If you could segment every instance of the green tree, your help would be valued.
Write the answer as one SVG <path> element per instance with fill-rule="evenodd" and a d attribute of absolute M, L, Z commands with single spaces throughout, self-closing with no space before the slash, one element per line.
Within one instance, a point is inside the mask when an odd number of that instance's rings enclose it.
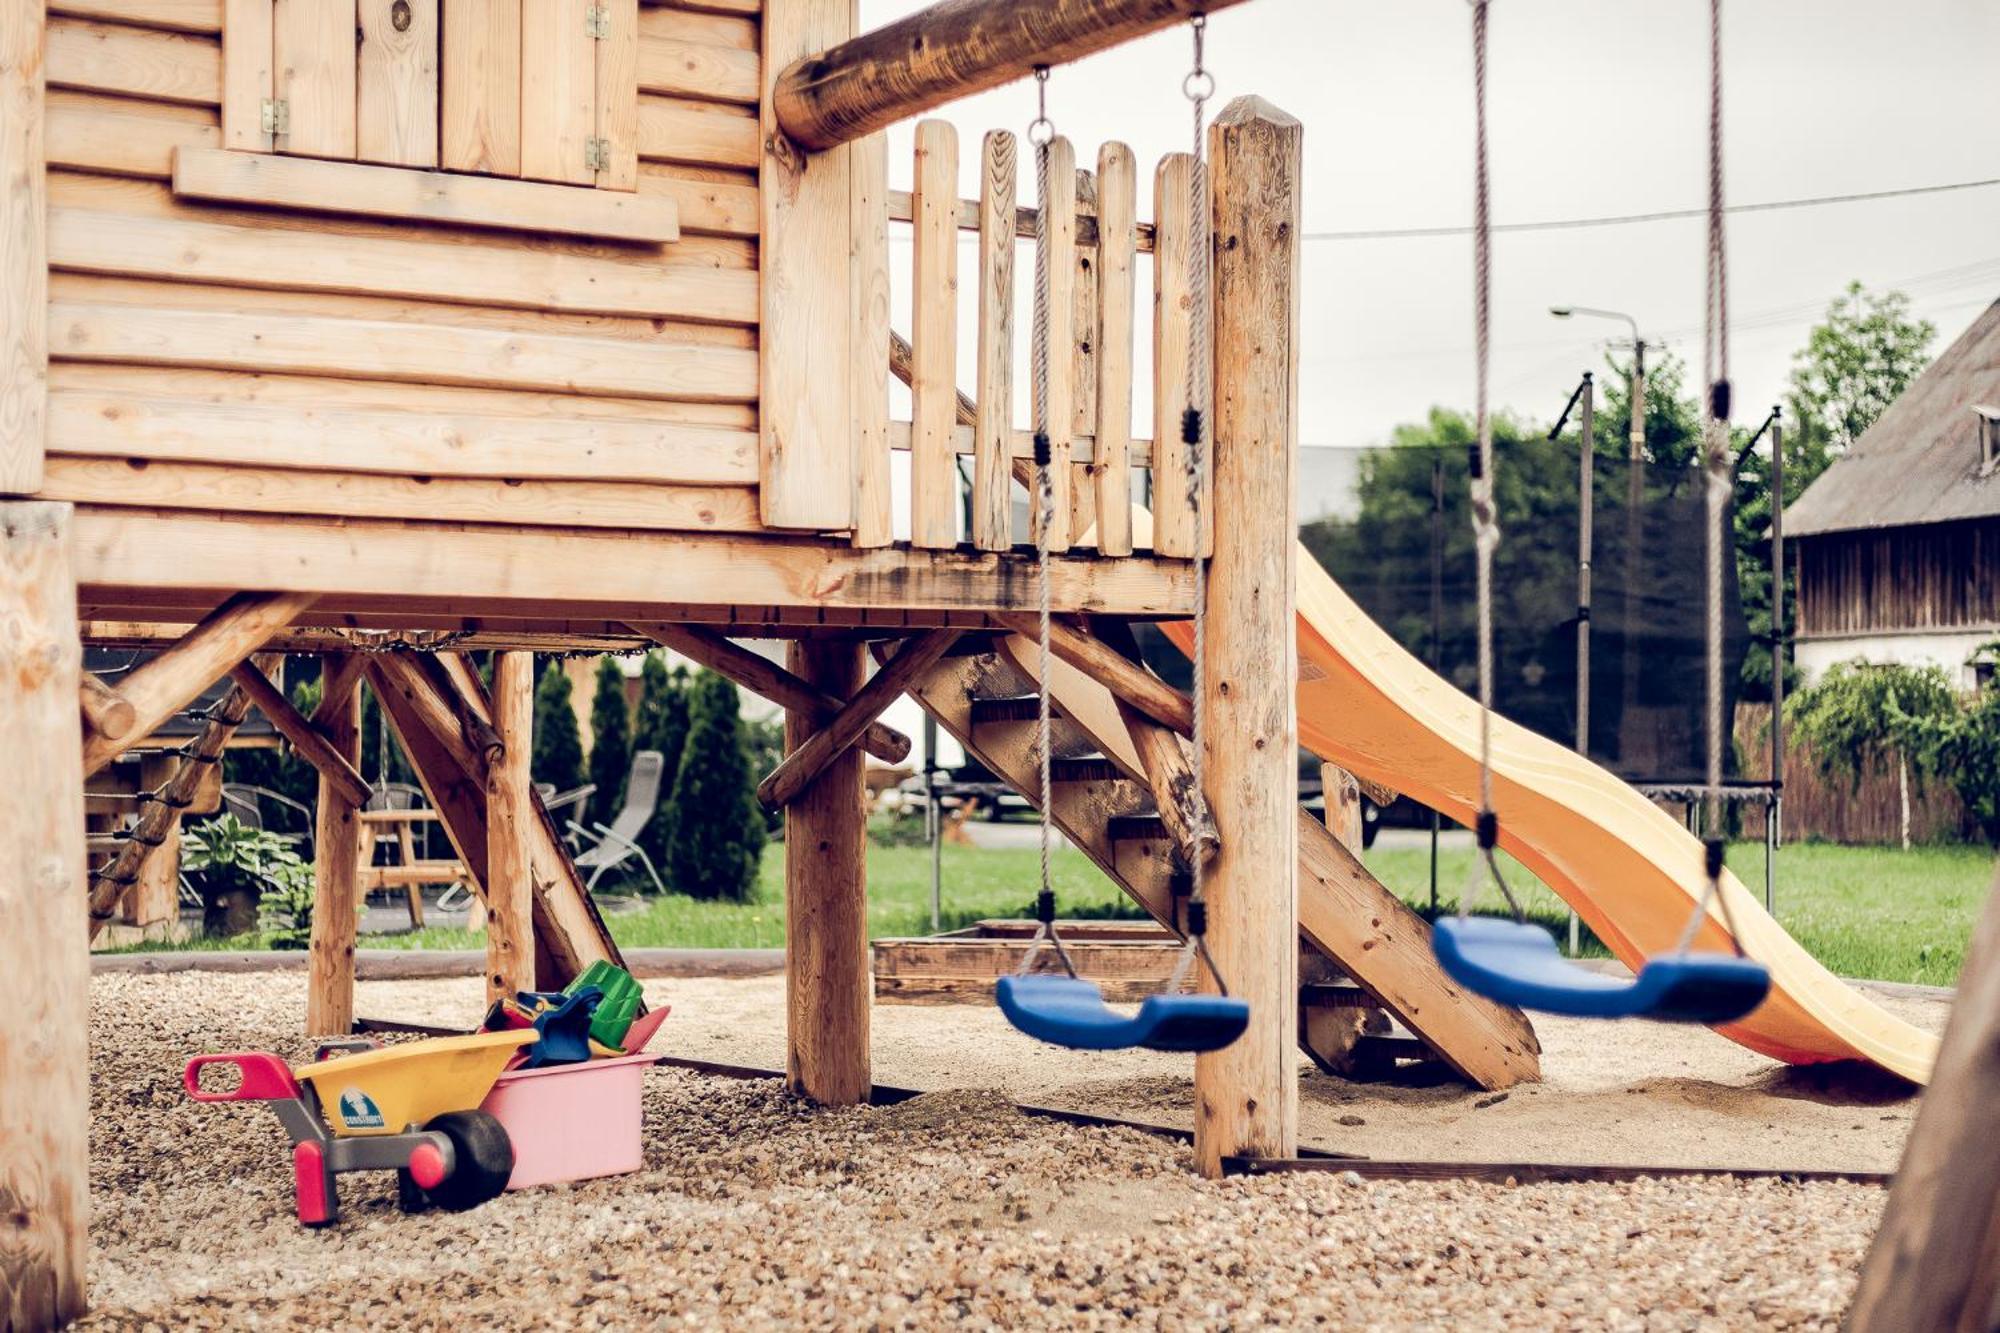
<path fill-rule="evenodd" d="M 584 763 L 580 736 L 573 707 L 571 682 L 558 660 L 552 658 L 541 674 L 535 693 L 533 753 L 531 759 L 531 776 L 536 783 L 552 784 L 558 793 L 571 790 L 584 783 Z"/>
<path fill-rule="evenodd" d="M 1809 747 L 1821 772 L 1857 784 L 1863 772 L 1877 765 L 1894 764 L 1899 779 L 1901 844 L 1910 847 L 1910 789 L 1949 764 L 1940 751 L 1945 744 L 1943 729 L 1958 711 L 1955 696 L 1944 673 L 1936 667 L 1842 663 L 1832 667 L 1820 681 L 1787 699 L 1784 718 L 1794 738 Z"/>
<path fill-rule="evenodd" d="M 688 673 L 684 667 L 669 670 L 662 654 L 655 652 L 648 654 L 642 666 L 642 682 L 635 731 L 635 750 L 657 750 L 662 756 L 665 794 L 638 840 L 657 866 L 664 863 L 672 824 L 671 788 L 676 777 L 689 726 Z"/>
<path fill-rule="evenodd" d="M 1909 296 L 1899 291 L 1872 293 L 1855 280 L 1830 304 L 1825 319 L 1811 330 L 1805 346 L 1795 355 L 1792 382 L 1799 419 L 1823 432 L 1822 446 L 1828 456 L 1842 452 L 1865 432 L 1927 365 L 1936 327 L 1931 321 L 1911 318 Z M 1801 472 L 1816 476 L 1815 459 L 1801 458 Z"/>
<path fill-rule="evenodd" d="M 764 818 L 756 800 L 753 779 L 744 749 L 736 688 L 723 677 L 704 670 L 694 683 L 690 725 L 673 788 L 672 819 L 665 875 L 676 891 L 698 898 L 746 901 L 753 895 L 766 834 Z"/>
<path fill-rule="evenodd" d="M 625 689 L 625 676 L 615 656 L 601 657 L 596 673 L 591 715 L 593 742 L 589 760 L 589 779 L 596 787 L 590 802 L 590 818 L 608 825 L 621 808 L 633 750 L 631 719 Z"/>

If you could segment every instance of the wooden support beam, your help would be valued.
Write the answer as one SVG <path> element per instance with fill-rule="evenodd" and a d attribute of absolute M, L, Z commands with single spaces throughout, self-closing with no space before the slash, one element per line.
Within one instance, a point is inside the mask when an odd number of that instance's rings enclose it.
<path fill-rule="evenodd" d="M 1214 491 L 1217 510 L 1243 519 L 1218 526 L 1208 582 L 1209 632 L 1201 665 L 1208 775 L 1223 845 L 1207 882 L 1211 925 L 1208 943 L 1219 971 L 1252 1008 L 1251 1028 L 1231 1047 L 1196 1056 L 1196 1161 L 1205 1175 L 1219 1176 L 1225 1156 L 1286 1157 L 1297 1155 L 1296 970 L 1299 921 L 1296 678 L 1293 537 L 1296 528 L 1298 265 L 1302 129 L 1298 121 L 1256 98 L 1240 98 L 1229 104 L 1210 131 L 1217 244 L 1215 339 L 1216 394 Z"/>
<path fill-rule="evenodd" d="M 45 138 L 45 5 L 32 0 L 7 0 L 0 4 L 0 154 L 0 495 L 27 495 L 42 490 L 47 427 L 48 320 L 48 204 Z"/>
<path fill-rule="evenodd" d="M 759 785 L 758 798 L 767 806 L 775 808 L 790 805 L 830 763 L 852 746 L 887 707 L 903 694 L 909 683 L 942 657 L 963 632 L 955 629 L 937 629 L 907 641 L 834 716 L 803 741 L 788 748 L 786 756 Z"/>
<path fill-rule="evenodd" d="M 1326 827 L 1346 849 L 1358 858 L 1364 847 L 1362 794 L 1358 781 L 1352 774 L 1332 763 L 1321 763 L 1321 773 Z"/>
<path fill-rule="evenodd" d="M 1195 781 L 1190 755 L 1179 736 L 1145 712 L 1113 693 L 1118 712 L 1131 738 L 1162 820 L 1184 865 L 1208 867 L 1220 849 L 1220 837 L 1205 795 Z M 1136 638 L 1125 623 L 1106 621 L 1093 626 L 1097 639 L 1143 672 Z"/>
<path fill-rule="evenodd" d="M 55 1329 L 85 1313 L 88 1240 L 89 963 L 83 935 L 84 809 L 77 702 L 81 667 L 75 589 L 70 564 L 70 505 L 42 502 L 0 503 L 0 677 L 8 689 L 0 714 L 0 745 L 13 773 L 13 789 L 0 807 L 0 928 L 8 955 L 0 973 L 0 1155 L 0 1328 Z M 0 81 L 19 77 L 10 48 L 26 34 L 39 38 L 41 6 L 38 2 L 0 6 Z M 18 137 L 18 126 L 0 118 L 0 136 Z M 39 70 L 39 42 L 28 72 Z M 0 248 L 19 238 L 0 233 Z"/>
<path fill-rule="evenodd" d="M 133 744 L 148 735 L 310 606 L 314 596 L 300 593 L 238 593 L 202 620 L 186 637 L 126 675 L 121 691 L 136 713 L 133 726 L 123 737 L 113 738 L 98 732 L 85 740 L 83 750 L 85 778 L 100 771 Z"/>
<path fill-rule="evenodd" d="M 1114 696 L 1181 735 L 1192 735 L 1193 707 L 1188 696 L 1086 632 L 1060 619 L 1051 622 L 1051 652 L 1105 686 Z M 1034 639 L 1040 634 L 1038 618 L 1025 612 L 994 612 L 993 618 L 1015 633 Z"/>
<path fill-rule="evenodd" d="M 777 664 L 713 631 L 699 626 L 646 622 L 629 624 L 628 628 L 726 677 L 738 685 L 789 710 L 812 715 L 820 725 L 838 713 L 845 704 Z M 912 752 L 909 738 L 877 721 L 870 723 L 861 740 L 867 752 L 890 764 L 901 764 Z"/>
<path fill-rule="evenodd" d="M 376 656 L 372 662 L 374 678 L 383 694 L 394 693 L 407 704 L 413 716 L 449 758 L 457 771 L 483 793 L 487 772 L 487 751 L 468 736 L 454 699 L 444 691 L 415 654 L 389 653 Z"/>
<path fill-rule="evenodd" d="M 178 924 L 179 907 L 178 888 L 182 817 L 183 812 L 173 811 L 161 843 L 140 861 L 135 882 L 126 897 L 126 921 L 138 927 L 147 940 L 172 936 Z M 167 784 L 181 762 L 167 751 L 147 753 L 140 765 L 140 789 L 152 792 Z"/>
<path fill-rule="evenodd" d="M 80 698 L 80 713 L 87 732 L 99 734 L 115 741 L 129 735 L 136 722 L 136 711 L 128 700 L 93 674 L 86 672 L 81 675 Z"/>
<path fill-rule="evenodd" d="M 152 792 L 117 854 L 91 877 L 87 894 L 89 923 L 88 938 L 94 940 L 103 926 L 115 916 L 118 903 L 139 877 L 147 859 L 166 842 L 182 812 L 200 805 L 202 788 L 219 772 L 220 756 L 251 707 L 249 695 L 238 685 L 232 685 L 209 713 L 208 719 L 193 741 L 184 748 L 183 759 L 163 785 Z"/>
<path fill-rule="evenodd" d="M 899 20 L 789 64 L 777 73 L 772 100 L 775 128 L 807 151 L 826 150 L 966 96 L 1030 76 L 1036 67 L 1064 64 L 1189 19 L 1192 14 L 1217 12 L 1242 0 L 942 0 Z"/>
<path fill-rule="evenodd" d="M 493 717 L 502 750 L 488 768 L 486 787 L 488 865 L 487 896 L 487 997 L 489 1001 L 534 987 L 533 881 L 529 838 L 536 819 L 529 762 L 532 749 L 534 672 L 531 652 L 502 652 L 493 658 Z"/>
<path fill-rule="evenodd" d="M 840 750 L 785 812 L 787 1059 L 787 1087 L 794 1093 L 828 1106 L 866 1103 L 872 1088 L 870 1044 L 871 983 L 866 904 L 866 817 L 863 755 L 856 748 Z M 862 646 L 851 642 L 805 642 L 792 645 L 788 664 L 817 692 L 837 697 L 855 696 L 862 688 Z M 816 711 L 787 714 L 786 742 L 793 754 L 825 732 Z"/>
<path fill-rule="evenodd" d="M 1996 880 L 1969 949 L 1937 1061 L 1899 1165 L 1879 1230 L 1865 1260 L 1846 1326 L 1854 1333 L 1937 1333 L 2000 1327 L 2000 1157 L 1991 1144 L 1994 1106 L 2000 1105 L 2000 877 Z"/>
<path fill-rule="evenodd" d="M 309 972 L 305 1030 L 308 1036 L 346 1035 L 351 1031 L 354 1014 L 355 952 L 358 910 L 361 905 L 360 869 L 366 831 L 358 816 L 369 797 L 365 782 L 357 790 L 341 778 L 361 759 L 361 697 L 352 682 L 343 689 L 326 691 L 309 734 L 321 740 L 328 765 L 321 768 L 315 811 L 315 893 L 309 945 Z M 355 681 L 355 663 L 366 661 L 358 654 L 328 655 L 322 659 L 322 679 L 332 685 Z M 240 689 L 248 684 L 244 675 L 233 673 Z"/>
<path fill-rule="evenodd" d="M 322 657 L 321 697 L 311 720 L 316 727 L 325 727 L 334 716 L 341 713 L 349 699 L 359 687 L 366 675 L 367 657 L 362 653 L 326 652 Z"/>
<path fill-rule="evenodd" d="M 246 662 L 232 668 L 229 675 L 301 757 L 311 765 L 325 782 L 332 783 L 348 804 L 358 807 L 366 804 L 373 793 L 353 760 L 349 759 L 325 734 L 295 708 L 279 686 L 254 665 Z"/>

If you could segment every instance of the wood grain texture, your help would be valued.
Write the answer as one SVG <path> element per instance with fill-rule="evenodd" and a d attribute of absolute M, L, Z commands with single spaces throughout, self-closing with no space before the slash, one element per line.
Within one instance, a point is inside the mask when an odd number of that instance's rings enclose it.
<path fill-rule="evenodd" d="M 536 815 L 530 767 L 534 698 L 533 653 L 507 652 L 493 656 L 492 721 L 504 749 L 489 767 L 486 781 L 488 869 L 485 902 L 488 914 L 486 980 L 488 1002 L 534 987 L 533 924 L 534 889 L 528 836 Z"/>
<path fill-rule="evenodd" d="M 1196 246 L 1207 241 L 1195 236 L 1190 210 L 1196 165 L 1190 154 L 1170 154 L 1159 162 L 1155 177 L 1155 231 L 1153 369 L 1154 465 L 1152 477 L 1153 549 L 1162 556 L 1186 558 L 1201 553 L 1202 507 L 1207 484 L 1191 485 L 1188 470 L 1189 451 L 1183 440 L 1183 415 L 1190 404 L 1189 349 L 1197 325 L 1188 267 Z M 1203 479 L 1212 473 L 1212 460 L 1203 460 Z"/>
<path fill-rule="evenodd" d="M 529 179 L 579 185 L 594 185 L 597 175 L 586 158 L 587 142 L 597 134 L 597 79 L 598 43 L 589 36 L 584 25 L 584 7 L 575 0 L 522 0 L 521 130 L 522 174 Z"/>
<path fill-rule="evenodd" d="M 89 105 L 60 102 L 57 97 L 80 97 L 76 94 L 52 94 L 47 108 L 46 151 L 49 166 L 76 168 L 113 175 L 166 179 L 171 175 L 174 152 L 181 147 L 215 149 L 223 138 L 216 124 L 182 119 L 166 115 L 135 114 L 125 108 L 163 109 L 167 104 L 122 103 L 108 98 Z"/>
<path fill-rule="evenodd" d="M 288 105 L 289 131 L 274 137 L 274 147 L 282 153 L 350 160 L 357 150 L 357 0 L 274 0 L 274 64 L 276 96 Z"/>
<path fill-rule="evenodd" d="M 1050 445 L 1050 477 L 1053 517 L 1045 540 L 1051 553 L 1067 552 L 1071 544 L 1071 439 L 1074 432 L 1074 362 L 1071 352 L 1076 338 L 1074 300 L 1076 278 L 1075 261 L 1076 173 L 1073 145 L 1060 135 L 1047 145 L 1046 193 L 1037 200 L 1046 228 L 1046 261 L 1038 256 L 1037 265 L 1046 264 L 1046 383 L 1037 380 L 1032 387 L 1035 426 L 1047 433 Z M 1030 507 L 1031 529 L 1040 541 L 1041 507 L 1038 498 Z"/>
<path fill-rule="evenodd" d="M 214 106 L 221 102 L 223 78 L 221 45 L 216 39 L 149 30 L 125 25 L 52 19 L 45 30 L 48 85 L 188 104 Z"/>
<path fill-rule="evenodd" d="M 1012 446 L 1014 398 L 1013 362 L 1018 141 L 1010 131 L 991 131 L 983 141 L 979 210 L 977 371 L 971 535 L 974 546 L 985 551 L 1007 551 L 1013 544 L 1013 485 Z"/>
<path fill-rule="evenodd" d="M 229 6 L 235 0 L 51 0 L 47 7 L 50 15 L 116 22 L 202 35 L 215 35 L 223 31 Z"/>
<path fill-rule="evenodd" d="M 357 76 L 357 159 L 368 162 L 423 168 L 438 167 L 441 106 L 440 71 L 440 0 L 357 0 L 360 37 Z"/>
<path fill-rule="evenodd" d="M 760 151 L 757 120 L 732 108 L 642 94 L 638 110 L 638 153 L 643 160 L 704 166 L 749 169 L 759 167 Z"/>
<path fill-rule="evenodd" d="M 952 440 L 956 423 L 958 311 L 956 200 L 958 163 L 956 130 L 948 122 L 932 119 L 916 126 L 913 199 L 912 358 L 911 542 L 929 549 L 951 549 L 958 541 L 958 474 Z"/>
<path fill-rule="evenodd" d="M 597 42 L 596 133 L 604 145 L 605 162 L 596 174 L 596 185 L 603 190 L 630 192 L 637 188 L 639 164 L 639 98 L 640 94 L 638 0 L 599 0 L 609 23 L 608 35 Z"/>
<path fill-rule="evenodd" d="M 50 310 L 54 354 L 74 360 L 353 376 L 380 379 L 716 401 L 751 402 L 756 398 L 756 354 L 745 349 L 685 344 L 648 345 L 619 339 L 514 333 L 497 330 L 357 320 L 301 317 L 276 327 L 266 317 L 205 311 L 163 310 L 57 302 Z"/>
<path fill-rule="evenodd" d="M 852 146 L 851 290 L 854 302 L 852 363 L 855 458 L 855 496 L 854 545 L 863 548 L 883 547 L 894 540 L 893 485 L 889 431 L 889 357 L 892 290 L 889 268 L 886 192 L 888 171 L 887 136 L 871 137 Z"/>
<path fill-rule="evenodd" d="M 758 799 L 769 808 L 789 806 L 858 741 L 913 680 L 922 674 L 959 640 L 960 630 L 938 628 L 906 641 L 834 715 L 799 743 L 788 743 L 786 756 L 758 786 Z"/>
<path fill-rule="evenodd" d="M 1208 577 L 1208 633 L 1199 681 L 1204 692 L 1206 777 L 1223 846 L 1209 874 L 1210 946 L 1218 970 L 1251 1006 L 1250 1030 L 1227 1049 L 1196 1055 L 1196 1163 L 1205 1175 L 1218 1176 L 1225 1156 L 1295 1156 L 1297 1139 L 1296 967 L 1299 921 L 1296 676 L 1293 557 L 1297 431 L 1298 243 L 1302 129 L 1297 121 L 1254 97 L 1234 100 L 1210 129 L 1219 238 L 1216 283 L 1217 440 L 1224 441 L 1215 469 L 1216 508 L 1246 518 L 1219 531 Z"/>
<path fill-rule="evenodd" d="M 309 969 L 305 1030 L 307 1036 L 345 1036 L 352 1030 L 354 1001 L 354 954 L 361 894 L 359 879 L 364 831 L 357 816 L 367 797 L 358 798 L 341 783 L 322 771 L 315 808 L 314 861 L 314 908 L 309 945 Z M 313 722 L 331 752 L 349 765 L 358 765 L 361 757 L 361 691 L 350 687 L 344 700 L 315 711 Z M 352 678 L 351 657 L 330 654 L 321 660 L 324 679 Z"/>
<path fill-rule="evenodd" d="M 777 127 L 804 148 L 822 151 L 957 99 L 1030 76 L 1036 67 L 1061 65 L 1185 20 L 1196 12 L 1214 13 L 1241 0 L 941 0 L 830 49 L 814 52 L 777 73 Z"/>
<path fill-rule="evenodd" d="M 86 671 L 80 681 L 80 714 L 87 732 L 95 731 L 115 740 L 129 734 L 136 721 L 136 710 L 123 696 L 96 676 Z"/>
<path fill-rule="evenodd" d="M 9 684 L 8 706 L 0 709 L 0 738 L 19 784 L 0 812 L 0 855 L 10 870 L 0 881 L 0 938 L 8 943 L 8 963 L 0 972 L 0 1143 L 0 1200 L 5 1200 L 7 1242 L 0 1249 L 0 1325 L 23 1329 L 56 1328 L 84 1314 L 87 1301 L 89 1073 L 86 1024 L 76 1020 L 88 1010 L 89 966 L 86 942 L 84 808 L 77 701 L 81 668 L 75 589 L 70 563 L 70 506 L 37 502 L 0 502 L 0 624 L 0 674 Z M 12 95 L 37 64 L 19 46 L 40 24 L 39 3 L 0 5 L 0 47 Z"/>
<path fill-rule="evenodd" d="M 47 387 L 47 198 L 44 99 L 43 17 L 39 4 L 26 0 L 0 2 L 0 495 L 34 493 L 42 481 Z"/>
<path fill-rule="evenodd" d="M 866 1103 L 871 1089 L 869 952 L 866 901 L 866 833 L 864 759 L 858 748 L 840 752 L 785 814 L 787 1058 L 787 1089 L 826 1106 Z M 801 642 L 790 647 L 789 669 L 817 689 L 842 699 L 855 695 L 862 685 L 863 647 L 852 642 Z M 793 755 L 821 731 L 819 719 L 812 713 L 787 713 L 786 748 Z"/>
<path fill-rule="evenodd" d="M 365 164 L 309 161 L 184 147 L 174 155 L 173 175 L 175 194 L 194 199 L 395 219 L 654 243 L 670 242 L 678 238 L 678 208 L 670 199 L 608 192 L 588 193 L 535 183 L 379 167 Z"/>
<path fill-rule="evenodd" d="M 98 735 L 83 742 L 84 777 L 94 774 L 193 700 L 209 685 L 257 650 L 266 639 L 289 623 L 315 599 L 310 593 L 242 593 L 231 597 L 198 624 L 186 637 L 134 669 L 122 679 L 121 690 L 136 712 L 136 725 L 126 737 L 114 739 Z"/>
<path fill-rule="evenodd" d="M 1131 508 L 1131 431 L 1133 396 L 1135 273 L 1137 246 L 1136 160 L 1129 146 L 1111 141 L 1100 147 L 1098 160 L 1097 345 L 1092 473 L 1096 491 L 1096 547 L 1105 556 L 1125 556 L 1132 553 Z"/>
<path fill-rule="evenodd" d="M 449 0 L 444 9 L 442 26 L 441 165 L 448 170 L 512 177 L 521 174 L 521 64 L 523 57 L 521 0 Z"/>
<path fill-rule="evenodd" d="M 759 166 L 763 303 L 759 343 L 761 394 L 761 504 L 764 523 L 771 528 L 851 530 L 854 520 L 851 339 L 840 335 L 854 312 L 850 270 L 852 178 L 851 153 L 840 151 L 803 159 L 776 132 L 768 82 L 774 68 L 851 36 L 856 15 L 850 0 L 790 0 L 763 21 L 763 61 L 767 80 L 758 121 L 748 121 L 754 162 Z M 647 111 L 642 104 L 642 156 Z"/>
<path fill-rule="evenodd" d="M 266 100 L 275 97 L 273 0 L 223 0 L 224 33 L 221 102 L 222 143 L 233 150 L 267 152 L 272 148 L 272 134 L 264 128 L 262 109 Z"/>
<path fill-rule="evenodd" d="M 180 811 L 173 811 L 159 846 L 143 860 L 123 906 L 122 920 L 139 928 L 143 937 L 150 940 L 174 938 L 179 924 L 179 882 L 182 820 Z M 154 792 L 171 779 L 182 761 L 163 751 L 143 756 L 139 768 L 139 783 L 141 791 Z"/>
<path fill-rule="evenodd" d="M 638 87 L 643 92 L 753 106 L 757 105 L 761 83 L 761 62 L 756 51 L 676 37 L 643 34 L 638 51 Z"/>
<path fill-rule="evenodd" d="M 1097 373 L 1099 354 L 1097 255 L 1095 248 L 1078 245 L 1074 250 L 1074 283 L 1072 295 L 1071 400 L 1070 534 L 1073 546 L 1095 546 L 1096 492 L 1093 466 L 1075 456 L 1074 441 L 1095 434 L 1097 402 Z M 1097 211 L 1097 184 L 1094 172 L 1080 168 L 1076 172 L 1076 215 Z"/>

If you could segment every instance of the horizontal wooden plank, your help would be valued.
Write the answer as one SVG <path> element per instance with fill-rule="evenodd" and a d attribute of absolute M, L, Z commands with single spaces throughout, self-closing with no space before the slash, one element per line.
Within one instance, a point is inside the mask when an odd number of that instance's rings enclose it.
<path fill-rule="evenodd" d="M 680 221 L 684 231 L 705 232 L 728 236 L 757 237 L 760 233 L 760 210 L 755 177 L 747 176 L 741 181 L 714 181 L 686 174 L 691 168 L 652 162 L 641 162 L 638 193 L 672 199 L 680 209 Z"/>
<path fill-rule="evenodd" d="M 74 271 L 258 287 L 399 296 L 540 310 L 669 317 L 709 322 L 753 323 L 758 315 L 758 279 L 752 270 L 598 258 L 513 249 L 341 235 L 273 225 L 255 227 L 57 207 L 51 217 L 51 265 Z"/>
<path fill-rule="evenodd" d="M 639 84 L 641 92 L 756 106 L 760 95 L 760 58 L 755 51 L 661 36 L 642 35 L 639 50 Z"/>
<path fill-rule="evenodd" d="M 758 123 L 756 118 L 694 103 L 642 95 L 639 120 L 639 152 L 642 159 L 741 168 L 755 167 L 760 161 Z"/>
<path fill-rule="evenodd" d="M 50 20 L 45 38 L 48 85 L 190 104 L 219 105 L 221 95 L 221 47 L 217 39 L 129 26 L 68 19 Z"/>
<path fill-rule="evenodd" d="M 841 610 L 971 611 L 1032 604 L 1036 582 L 1024 557 L 887 548 L 859 551 L 843 541 L 711 534 L 627 533 L 432 523 L 214 515 L 84 506 L 75 515 L 73 569 L 87 602 L 140 593 L 270 586 L 415 609 L 428 598 L 448 599 L 461 615 L 543 603 L 568 615 L 613 614 L 621 619 L 684 620 L 688 600 L 751 609 L 798 608 L 814 616 Z M 1162 618 L 1192 613 L 1194 572 L 1188 563 L 1135 557 L 1112 560 L 1058 557 L 1051 563 L 1050 596 L 1056 610 Z"/>
<path fill-rule="evenodd" d="M 757 480 L 755 432 L 654 421 L 613 421 L 400 410 L 368 410 L 159 396 L 99 389 L 57 389 L 50 397 L 49 440 L 52 451 L 94 457 L 449 477 L 610 481 L 748 486 Z"/>
<path fill-rule="evenodd" d="M 911 422 L 892 420 L 889 424 L 890 448 L 900 451 L 910 451 L 913 427 Z M 1094 462 L 1094 437 L 1089 435 L 1071 435 L 1071 462 L 1082 464 Z M 1033 432 L 1017 428 L 1012 433 L 1011 456 L 1018 460 L 1031 460 L 1033 456 Z M 954 450 L 958 455 L 973 456 L 975 452 L 975 427 L 961 424 L 954 429 Z M 1153 447 L 1151 440 L 1132 440 L 1130 444 L 1130 464 L 1134 467 L 1151 467 Z"/>
<path fill-rule="evenodd" d="M 170 177 L 176 149 L 216 149 L 222 140 L 218 123 L 201 124 L 164 116 L 121 112 L 90 106 L 63 104 L 52 97 L 48 111 L 46 152 L 49 165 L 164 180 Z M 146 104 L 130 103 L 135 109 Z"/>
<path fill-rule="evenodd" d="M 67 17 L 123 23 L 207 35 L 219 34 L 223 28 L 222 0 L 49 0 L 47 10 L 51 17 Z"/>
<path fill-rule="evenodd" d="M 58 359 L 293 373 L 713 401 L 754 401 L 757 393 L 757 358 L 754 350 L 380 321 L 307 317 L 278 321 L 260 315 L 57 302 L 51 308 L 51 354 Z"/>
<path fill-rule="evenodd" d="M 81 503 L 244 513 L 307 514 L 377 518 L 422 518 L 433 521 L 681 531 L 748 532 L 758 529 L 756 497 L 752 487 L 701 487 L 613 482 L 436 478 L 335 471 L 326 472 L 190 463 L 160 463 L 50 454 L 42 496 Z"/>
<path fill-rule="evenodd" d="M 1040 224 L 1040 209 L 1032 206 L 1019 206 L 1016 210 L 1015 232 L 1018 238 L 1033 240 Z M 1098 241 L 1095 214 L 1078 207 L 1075 239 L 1076 245 L 1095 248 Z M 888 216 L 891 221 L 909 223 L 913 217 L 911 192 L 893 190 L 888 193 Z M 957 210 L 957 221 L 960 231 L 975 232 L 979 230 L 979 200 L 959 199 Z M 1137 249 L 1149 254 L 1154 249 L 1154 226 L 1149 223 L 1139 223 Z"/>
<path fill-rule="evenodd" d="M 656 36 L 673 40 L 694 41 L 752 51 L 759 50 L 758 10 L 727 8 L 736 0 L 718 0 L 713 4 L 680 3 L 674 4 L 660 3 L 656 0 L 641 0 L 639 30 L 643 36 Z"/>
<path fill-rule="evenodd" d="M 189 398 L 216 404 L 261 404 L 297 412 L 340 411 L 438 416 L 515 417 L 536 421 L 623 423 L 652 428 L 680 425 L 712 426 L 733 432 L 755 429 L 754 404 L 704 403 L 384 381 L 271 374 L 251 375 L 210 369 L 57 362 L 50 369 L 50 389 L 103 396 Z"/>
<path fill-rule="evenodd" d="M 176 152 L 172 179 L 176 195 L 223 202 L 655 243 L 670 242 L 678 237 L 678 209 L 671 200 L 612 191 L 586 190 L 542 183 L 221 150 L 191 149 Z"/>

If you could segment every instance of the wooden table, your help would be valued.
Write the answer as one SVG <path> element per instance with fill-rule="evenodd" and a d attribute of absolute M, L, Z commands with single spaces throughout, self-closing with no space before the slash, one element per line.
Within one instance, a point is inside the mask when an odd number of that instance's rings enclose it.
<path fill-rule="evenodd" d="M 419 860 L 415 851 L 415 826 L 440 820 L 439 812 L 432 808 L 364 810 L 357 816 L 363 827 L 373 829 L 374 836 L 364 838 L 360 849 L 359 888 L 363 894 L 400 887 L 406 890 L 412 927 L 421 929 L 424 925 L 421 885 L 431 883 L 454 883 L 467 879 L 467 868 L 459 860 Z M 393 866 L 374 866 L 373 853 L 378 841 L 393 836 L 399 849 L 401 863 Z"/>

